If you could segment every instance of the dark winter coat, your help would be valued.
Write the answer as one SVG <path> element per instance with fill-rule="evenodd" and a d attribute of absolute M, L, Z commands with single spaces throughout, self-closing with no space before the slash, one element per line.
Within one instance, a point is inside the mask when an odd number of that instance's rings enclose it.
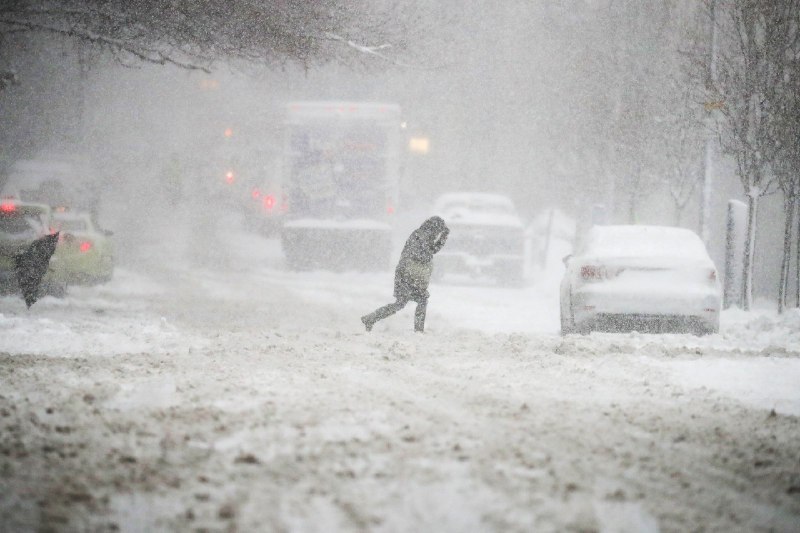
<path fill-rule="evenodd" d="M 405 244 L 398 264 L 395 271 L 394 296 L 399 298 L 417 301 L 427 299 L 427 290 L 432 270 L 432 258 L 445 244 L 449 231 L 442 218 L 435 216 L 428 219 L 416 230 L 410 235 Z"/>
<path fill-rule="evenodd" d="M 60 233 L 56 232 L 33 241 L 27 249 L 15 256 L 15 269 L 19 285 L 28 308 L 37 301 L 39 287 L 48 269 L 50 261 L 56 249 Z"/>

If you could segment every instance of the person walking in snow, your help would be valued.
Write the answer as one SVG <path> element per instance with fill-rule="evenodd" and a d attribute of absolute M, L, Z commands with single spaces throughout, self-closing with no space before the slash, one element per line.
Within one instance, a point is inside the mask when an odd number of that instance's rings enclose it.
<path fill-rule="evenodd" d="M 376 322 L 394 314 L 405 307 L 410 300 L 417 303 L 415 312 L 414 327 L 415 331 L 423 332 L 426 314 L 427 301 L 429 296 L 428 287 L 433 267 L 432 263 L 433 255 L 443 247 L 449 234 L 449 229 L 442 218 L 435 216 L 428 219 L 410 235 L 405 244 L 398 264 L 395 271 L 394 294 L 396 301 L 384 306 L 360 318 L 366 328 L 369 332 Z"/>

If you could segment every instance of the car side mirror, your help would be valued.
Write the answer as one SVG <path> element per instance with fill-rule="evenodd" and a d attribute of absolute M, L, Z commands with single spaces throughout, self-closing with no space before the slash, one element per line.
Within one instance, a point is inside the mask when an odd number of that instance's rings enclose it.
<path fill-rule="evenodd" d="M 568 263 L 572 257 L 572 254 L 565 255 L 562 259 L 563 264 L 567 267 Z"/>

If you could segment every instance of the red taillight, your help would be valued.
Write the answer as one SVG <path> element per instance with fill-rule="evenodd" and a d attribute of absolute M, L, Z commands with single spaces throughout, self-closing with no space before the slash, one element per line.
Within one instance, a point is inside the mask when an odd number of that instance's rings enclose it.
<path fill-rule="evenodd" d="M 3 213 L 8 213 L 16 211 L 16 205 L 12 202 L 3 202 L 0 206 L 0 211 L 5 212 Z"/>
<path fill-rule="evenodd" d="M 390 215 L 395 213 L 395 210 L 393 206 L 388 204 L 386 210 L 389 215 L 390 213 Z"/>
<path fill-rule="evenodd" d="M 225 180 L 228 184 L 232 184 L 235 180 L 235 176 L 233 171 L 228 171 L 225 175 Z"/>
<path fill-rule="evenodd" d="M 605 270 L 603 267 L 586 265 L 581 267 L 580 274 L 581 272 L 581 277 L 585 280 L 602 280 L 605 276 Z"/>
<path fill-rule="evenodd" d="M 85 253 L 89 251 L 92 247 L 92 243 L 88 241 L 82 241 L 79 246 L 80 251 Z"/>
<path fill-rule="evenodd" d="M 251 195 L 253 199 L 258 200 L 261 196 L 261 191 L 257 188 L 253 188 Z"/>
<path fill-rule="evenodd" d="M 266 209 L 271 210 L 274 208 L 276 202 L 274 196 L 267 194 L 265 194 L 263 200 L 263 204 Z"/>

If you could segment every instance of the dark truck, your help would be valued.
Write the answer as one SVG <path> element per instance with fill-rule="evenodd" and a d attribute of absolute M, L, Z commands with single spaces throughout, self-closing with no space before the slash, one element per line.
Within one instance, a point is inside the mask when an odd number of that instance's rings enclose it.
<path fill-rule="evenodd" d="M 524 238 L 523 223 L 516 211 L 512 200 L 506 195 L 477 192 L 453 192 L 441 195 L 435 203 L 434 212 L 443 218 L 451 230 L 447 244 L 436 257 L 434 273 L 437 279 L 449 274 L 467 275 L 472 278 L 491 277 L 501 284 L 515 286 L 524 284 Z"/>

